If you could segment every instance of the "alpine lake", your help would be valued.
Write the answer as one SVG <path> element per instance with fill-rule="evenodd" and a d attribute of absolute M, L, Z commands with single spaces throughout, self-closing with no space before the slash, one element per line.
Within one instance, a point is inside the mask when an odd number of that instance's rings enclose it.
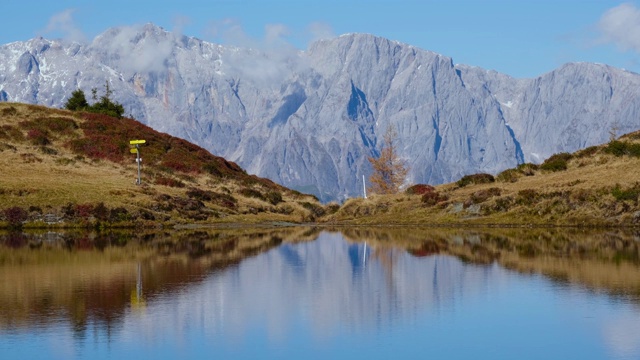
<path fill-rule="evenodd" d="M 336 227 L 231 227 L 183 230 L 124 230 L 90 233 L 77 231 L 0 233 L 0 359 L 435 359 L 640 359 L 640 231 L 609 229 L 596 230 L 539 228 L 532 229 Z"/>

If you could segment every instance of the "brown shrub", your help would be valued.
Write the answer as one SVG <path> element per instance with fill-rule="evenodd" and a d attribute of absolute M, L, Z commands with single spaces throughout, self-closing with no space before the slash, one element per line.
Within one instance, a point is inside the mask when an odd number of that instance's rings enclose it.
<path fill-rule="evenodd" d="M 495 188 L 491 188 L 484 190 L 480 190 L 472 194 L 469 200 L 471 204 L 476 204 L 481 203 L 487 200 L 492 197 L 499 196 L 500 196 L 501 192 L 502 191 L 498 188 L 493 187 Z"/>
<path fill-rule="evenodd" d="M 409 195 L 421 195 L 426 194 L 426 193 L 435 191 L 435 189 L 433 186 L 425 184 L 416 184 L 406 189 L 405 193 Z"/>
<path fill-rule="evenodd" d="M 45 146 L 50 144 L 51 142 L 49 139 L 49 134 L 45 131 L 38 129 L 32 129 L 28 131 L 27 135 L 27 139 L 34 145 L 41 146 Z"/>
<path fill-rule="evenodd" d="M 185 186 L 184 182 L 181 181 L 173 178 L 167 177 L 161 175 L 157 175 L 154 181 L 155 184 L 164 186 L 180 188 L 186 187 Z"/>
<path fill-rule="evenodd" d="M 491 183 L 495 181 L 495 179 L 492 175 L 484 173 L 478 174 L 466 175 L 455 183 L 460 187 L 464 187 L 471 184 L 480 184 Z"/>
<path fill-rule="evenodd" d="M 225 193 L 221 193 L 213 192 L 212 195 L 212 199 L 211 201 L 217 205 L 220 206 L 230 209 L 235 209 L 237 205 L 237 201 L 232 195 Z"/>
<path fill-rule="evenodd" d="M 421 202 L 426 206 L 433 206 L 439 203 L 447 200 L 447 197 L 439 194 L 438 192 L 434 191 L 433 192 L 429 192 L 422 195 Z"/>
<path fill-rule="evenodd" d="M 4 215 L 5 219 L 9 224 L 9 226 L 13 228 L 17 228 L 21 227 L 23 222 L 27 220 L 28 216 L 28 212 L 22 208 L 15 206 L 16 207 L 11 207 L 4 210 Z"/>
<path fill-rule="evenodd" d="M 196 188 L 190 188 L 186 193 L 186 195 L 190 198 L 194 198 L 201 201 L 211 201 L 213 197 L 213 192 Z"/>

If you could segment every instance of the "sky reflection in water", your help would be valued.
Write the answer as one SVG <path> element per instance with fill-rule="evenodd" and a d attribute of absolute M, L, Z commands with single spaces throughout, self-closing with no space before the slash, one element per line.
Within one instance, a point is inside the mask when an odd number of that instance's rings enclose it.
<path fill-rule="evenodd" d="M 23 317 L 5 310 L 0 331 L 0 353 L 3 358 L 158 358 L 162 359 L 195 358 L 249 359 L 258 358 L 361 358 L 378 359 L 401 358 L 466 359 L 640 359 L 640 313 L 635 295 L 565 280 L 572 275 L 549 277 L 534 271 L 516 272 L 501 266 L 509 256 L 502 254 L 500 260 L 479 262 L 456 253 L 452 244 L 447 251 L 413 251 L 414 256 L 401 247 L 385 246 L 383 242 L 364 242 L 346 241 L 341 232 L 321 232 L 315 241 L 292 242 L 267 240 L 272 245 L 260 247 L 264 252 L 237 259 L 225 265 L 192 257 L 174 260 L 132 259 L 96 268 L 95 264 L 70 268 L 75 273 L 87 272 L 82 281 L 66 286 L 59 279 L 68 277 L 65 273 L 43 285 L 32 274 L 37 273 L 39 264 L 25 265 L 28 269 L 12 266 L 0 266 L 0 303 L 3 307 L 30 302 Z M 577 272 L 583 271 L 579 262 L 571 263 Z M 11 286 L 17 282 L 32 284 L 25 287 Z M 541 263 L 554 261 L 544 257 Z M 32 309 L 45 309 L 41 314 Z"/>

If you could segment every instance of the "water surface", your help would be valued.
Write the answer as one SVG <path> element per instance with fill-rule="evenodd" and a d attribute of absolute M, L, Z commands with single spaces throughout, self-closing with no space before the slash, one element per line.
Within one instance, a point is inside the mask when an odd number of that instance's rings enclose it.
<path fill-rule="evenodd" d="M 210 358 L 233 359 L 329 358 L 540 359 L 640 359 L 640 255 L 636 235 L 614 232 L 601 233 L 542 230 L 529 231 L 406 229 L 332 229 L 292 228 L 275 230 L 261 229 L 151 233 L 56 234 L 2 234 L 0 250 L 0 354 L 2 358 L 66 359 L 81 358 Z"/>

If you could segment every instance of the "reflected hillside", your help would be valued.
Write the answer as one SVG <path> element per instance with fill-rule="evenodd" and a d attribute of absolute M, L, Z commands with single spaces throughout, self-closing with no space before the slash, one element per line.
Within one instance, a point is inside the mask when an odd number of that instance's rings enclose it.
<path fill-rule="evenodd" d="M 285 241 L 313 239 L 318 232 L 303 228 L 274 230 L 265 229 L 247 230 L 159 232 L 135 233 L 131 232 L 87 233 L 0 233 L 0 329 L 8 330 L 34 326 L 41 327 L 59 321 L 69 321 L 77 334 L 83 334 L 90 323 L 100 327 L 118 326 L 128 310 L 143 310 L 158 297 L 181 291 L 190 284 L 198 283 L 209 273 L 235 266 L 244 259 L 269 250 Z"/>
<path fill-rule="evenodd" d="M 612 295 L 625 297 L 640 304 L 640 234 L 634 231 L 614 230 L 592 230 L 548 228 L 524 229 L 519 228 L 507 229 L 484 229 L 475 231 L 467 229 L 436 229 L 399 228 L 390 229 L 372 228 L 355 228 L 333 229 L 340 232 L 352 242 L 365 242 L 375 249 L 383 249 L 391 247 L 403 247 L 412 255 L 420 257 L 441 254 L 453 255 L 465 262 L 480 264 L 489 264 L 495 261 L 504 267 L 524 273 L 537 273 L 549 277 L 555 281 L 579 285 L 594 291 L 603 291 Z"/>
<path fill-rule="evenodd" d="M 347 243 L 341 233 L 323 231 L 315 241 L 291 243 L 285 242 L 270 251 L 243 261 L 237 266 L 210 275 L 206 280 L 175 295 L 170 303 L 158 302 L 148 309 L 149 314 L 168 314 L 163 317 L 147 315 L 142 322 L 130 320 L 131 333 L 144 334 L 145 338 L 184 338 L 186 330 L 194 327 L 206 333 L 210 339 L 225 335 L 237 340 L 257 329 L 265 329 L 271 338 L 277 339 L 295 330 L 300 323 L 309 323 L 316 337 L 327 338 L 341 331 L 358 332 L 378 331 L 392 325 L 416 323 L 419 315 L 432 310 L 451 309 L 464 300 L 482 298 L 490 290 L 502 291 L 502 284 L 508 281 L 508 271 L 497 266 L 466 264 L 454 257 L 445 255 L 422 258 L 413 257 L 401 247 L 390 246 L 370 247 L 365 242 Z M 162 329 L 162 321 L 176 325 L 168 329 Z M 172 313 L 172 308 L 181 309 Z"/>
<path fill-rule="evenodd" d="M 133 334 L 142 341 L 185 338 L 193 328 L 209 337 L 228 336 L 238 341 L 255 329 L 266 329 L 270 337 L 277 339 L 304 323 L 314 329 L 314 337 L 325 338 L 342 331 L 359 333 L 383 329 L 391 325 L 418 325 L 427 313 L 456 313 L 462 303 L 485 301 L 508 293 L 513 285 L 528 277 L 513 272 L 542 274 L 566 288 L 575 285 L 640 303 L 640 263 L 636 234 L 614 231 L 591 232 L 551 229 L 493 229 L 483 230 L 394 228 L 340 228 L 319 230 L 315 228 L 260 229 L 240 229 L 143 233 L 67 234 L 3 234 L 0 250 L 0 331 L 16 331 L 63 326 L 72 337 L 85 337 L 98 331 L 124 336 Z"/>

